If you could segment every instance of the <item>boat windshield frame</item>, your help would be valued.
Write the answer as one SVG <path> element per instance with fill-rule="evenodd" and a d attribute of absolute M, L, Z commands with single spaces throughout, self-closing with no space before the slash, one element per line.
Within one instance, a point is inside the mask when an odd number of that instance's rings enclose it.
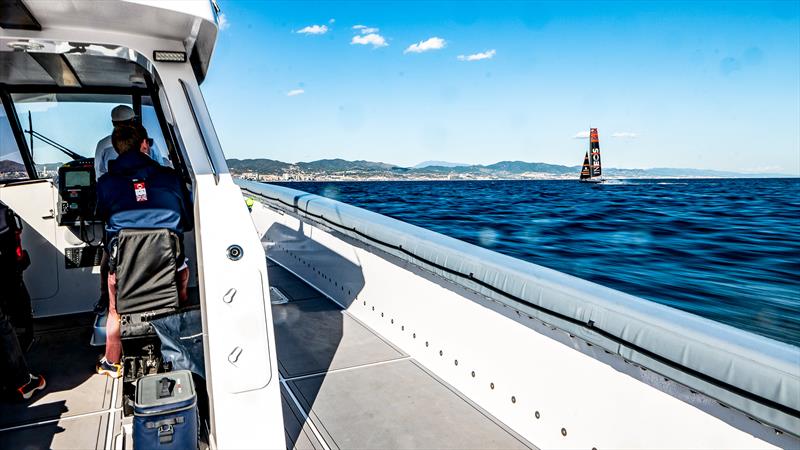
<path fill-rule="evenodd" d="M 166 144 L 164 151 L 175 167 L 182 174 L 185 181 L 192 183 L 184 156 L 180 150 L 178 139 L 165 117 L 158 91 L 154 83 L 148 79 L 145 86 L 134 86 L 128 87 L 106 86 L 68 87 L 30 84 L 10 85 L 0 85 L 0 96 L 11 126 L 11 130 L 17 143 L 30 181 L 40 179 L 35 166 L 26 134 L 13 97 L 16 94 L 36 94 L 111 95 L 130 96 L 132 100 L 132 106 L 138 117 L 142 116 L 142 97 L 148 97 L 154 109 L 160 132 Z M 94 157 L 93 154 L 86 157 Z"/>

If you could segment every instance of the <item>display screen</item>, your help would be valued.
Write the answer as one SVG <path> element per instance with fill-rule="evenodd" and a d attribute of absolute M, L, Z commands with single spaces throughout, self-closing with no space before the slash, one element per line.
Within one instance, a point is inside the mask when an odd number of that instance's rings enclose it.
<path fill-rule="evenodd" d="M 68 171 L 64 173 L 64 181 L 66 187 L 75 187 L 73 186 L 87 187 L 91 186 L 91 172 L 87 171 Z"/>

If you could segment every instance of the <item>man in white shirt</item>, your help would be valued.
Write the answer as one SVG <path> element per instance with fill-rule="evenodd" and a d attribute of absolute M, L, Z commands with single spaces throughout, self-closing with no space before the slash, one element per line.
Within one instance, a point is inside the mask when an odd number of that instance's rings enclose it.
<path fill-rule="evenodd" d="M 95 155 L 95 169 L 96 179 L 98 179 L 104 174 L 108 172 L 108 166 L 109 162 L 117 158 L 118 155 L 111 142 L 111 134 L 102 139 L 97 143 Z M 136 116 L 134 111 L 131 107 L 124 105 L 119 105 L 112 109 L 111 117 L 114 127 L 134 124 Z M 153 142 L 150 147 L 150 155 L 152 159 L 161 165 L 171 167 L 169 160 L 159 151 L 161 150 Z"/>

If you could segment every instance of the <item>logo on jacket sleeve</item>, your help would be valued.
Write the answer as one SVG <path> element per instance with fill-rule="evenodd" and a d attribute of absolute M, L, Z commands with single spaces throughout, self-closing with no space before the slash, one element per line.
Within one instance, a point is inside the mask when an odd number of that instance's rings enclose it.
<path fill-rule="evenodd" d="M 145 182 L 141 181 L 134 181 L 133 185 L 134 189 L 135 197 L 137 202 L 144 202 L 148 200 Z"/>

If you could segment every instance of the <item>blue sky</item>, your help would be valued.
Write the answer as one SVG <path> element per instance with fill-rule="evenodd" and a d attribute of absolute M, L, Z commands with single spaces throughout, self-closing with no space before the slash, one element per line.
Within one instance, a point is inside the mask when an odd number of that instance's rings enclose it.
<path fill-rule="evenodd" d="M 329 158 L 364 159 L 410 166 L 427 159 L 486 164 L 507 159 L 579 165 L 589 141 L 575 136 L 598 126 L 605 165 L 616 167 L 685 167 L 800 174 L 800 2 L 557 2 L 267 2 L 220 0 L 225 17 L 209 75 L 202 88 L 227 157 L 243 158 L 262 157 L 292 162 Z"/>

